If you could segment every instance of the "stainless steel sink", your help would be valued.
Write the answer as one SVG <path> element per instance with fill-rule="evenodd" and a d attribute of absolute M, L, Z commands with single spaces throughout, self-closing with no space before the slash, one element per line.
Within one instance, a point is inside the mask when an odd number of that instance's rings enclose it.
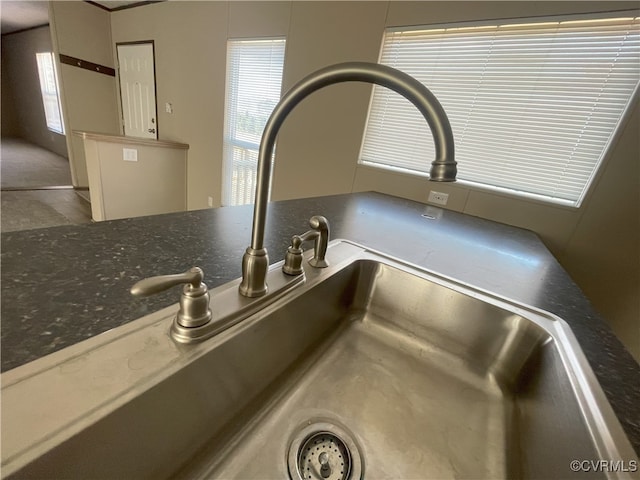
<path fill-rule="evenodd" d="M 332 241 L 328 253 L 329 269 L 305 269 L 306 281 L 266 308 L 199 345 L 178 345 L 167 334 L 177 307 L 172 307 L 2 375 L 2 475 L 17 478 L 69 477 L 82 478 L 395 478 L 633 478 L 634 472 L 572 472 L 572 461 L 613 462 L 627 470 L 637 458 L 567 325 L 557 317 L 431 273 L 348 242 Z M 213 314 L 217 300 L 237 288 L 239 280 L 211 291 Z M 282 275 L 276 265 L 269 275 Z"/>

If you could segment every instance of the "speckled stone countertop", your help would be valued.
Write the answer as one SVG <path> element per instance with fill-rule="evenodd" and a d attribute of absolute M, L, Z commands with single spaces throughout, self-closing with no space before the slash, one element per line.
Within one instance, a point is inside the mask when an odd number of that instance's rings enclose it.
<path fill-rule="evenodd" d="M 179 295 L 176 289 L 148 298 L 132 298 L 128 290 L 137 280 L 154 275 L 182 272 L 195 265 L 204 268 L 206 285 L 212 288 L 241 276 L 241 256 L 250 242 L 252 206 L 241 206 L 111 221 L 79 226 L 66 226 L 2 234 L 1 273 L 1 363 L 3 372 L 121 325 L 176 302 Z M 429 207 L 438 219 L 422 217 L 428 207 L 419 203 L 375 193 L 360 193 L 270 203 L 265 240 L 271 263 L 282 260 L 291 236 L 306 231 L 308 218 L 316 214 L 326 215 L 331 225 L 331 238 L 346 238 L 456 279 L 556 314 L 569 323 L 604 391 L 636 451 L 640 453 L 640 366 L 629 354 L 568 275 L 534 233 L 457 213 Z"/>

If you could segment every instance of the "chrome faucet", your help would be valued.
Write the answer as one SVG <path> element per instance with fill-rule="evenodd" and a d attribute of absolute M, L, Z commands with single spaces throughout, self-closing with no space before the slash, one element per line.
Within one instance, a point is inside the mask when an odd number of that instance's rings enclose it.
<path fill-rule="evenodd" d="M 282 124 L 294 107 L 310 94 L 322 88 L 333 84 L 356 81 L 371 83 L 387 87 L 404 96 L 421 112 L 431 129 L 435 144 L 436 157 L 432 164 L 430 175 L 431 181 L 455 181 L 457 170 L 454 158 L 454 142 L 452 130 L 444 109 L 434 95 L 422 84 L 411 76 L 393 68 L 379 64 L 362 62 L 347 62 L 326 67 L 307 76 L 291 88 L 277 104 L 267 122 L 262 137 L 258 156 L 256 189 L 251 246 L 247 248 L 242 261 L 242 280 L 239 287 L 240 294 L 247 297 L 258 297 L 267 294 L 266 277 L 269 265 L 268 254 L 264 244 L 264 236 L 269 187 L 271 176 L 271 160 L 277 135 Z"/>

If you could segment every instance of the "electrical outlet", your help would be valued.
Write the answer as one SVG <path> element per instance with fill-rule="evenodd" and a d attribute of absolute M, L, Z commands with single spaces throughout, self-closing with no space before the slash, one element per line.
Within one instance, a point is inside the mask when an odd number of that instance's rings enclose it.
<path fill-rule="evenodd" d="M 208 199 L 208 205 L 209 207 L 213 207 L 213 197 L 209 196 Z"/>
<path fill-rule="evenodd" d="M 441 192 L 434 191 L 430 191 L 428 198 L 428 202 L 436 204 L 445 206 L 447 204 L 448 200 L 449 194 Z"/>
<path fill-rule="evenodd" d="M 128 161 L 136 162 L 138 161 L 137 156 L 137 149 L 123 148 L 123 160 Z"/>

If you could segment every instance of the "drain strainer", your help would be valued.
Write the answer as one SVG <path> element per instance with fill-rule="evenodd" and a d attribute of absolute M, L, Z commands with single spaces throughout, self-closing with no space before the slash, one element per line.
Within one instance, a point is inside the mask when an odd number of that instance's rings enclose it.
<path fill-rule="evenodd" d="M 360 480 L 362 469 L 362 461 L 356 445 L 347 432 L 333 424 L 325 422 L 309 424 L 297 434 L 290 446 L 288 460 L 289 472 L 292 479 L 297 480 Z"/>
<path fill-rule="evenodd" d="M 341 480 L 349 478 L 351 466 L 351 460 L 349 452 L 343 441 L 338 437 L 328 432 L 320 432 L 310 436 L 300 448 L 297 463 L 298 471 L 304 479 L 312 479 Z"/>

